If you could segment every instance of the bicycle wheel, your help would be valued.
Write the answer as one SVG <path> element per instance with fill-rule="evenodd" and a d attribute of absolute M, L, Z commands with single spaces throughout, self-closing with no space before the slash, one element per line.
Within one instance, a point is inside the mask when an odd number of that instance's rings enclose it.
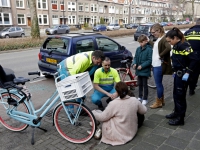
<path fill-rule="evenodd" d="M 80 115 L 76 118 L 78 119 L 74 119 L 74 117 L 71 117 L 72 120 L 76 120 L 73 125 L 72 123 L 71 123 L 62 105 L 62 103 L 55 108 L 55 111 L 53 115 L 55 125 L 57 130 L 61 136 L 70 142 L 75 143 L 84 143 L 90 140 L 93 136 L 96 130 L 96 124 L 95 119 L 91 111 L 84 105 L 81 106 L 82 110 Z M 80 107 L 80 104 L 77 102 L 65 102 L 65 107 L 68 108 L 73 105 L 74 109 L 74 113 L 76 113 L 78 108 Z"/>
<path fill-rule="evenodd" d="M 3 126 L 12 131 L 22 131 L 26 129 L 29 125 L 26 124 L 12 118 L 7 114 L 7 110 L 5 109 L 3 104 L 0 103 L 0 121 Z M 7 100 L 9 96 L 9 94 L 7 93 L 2 93 L 2 97 L 4 98 L 5 106 L 10 108 L 11 109 L 20 111 L 24 112 L 29 113 L 29 111 L 26 104 L 24 102 L 19 104 L 18 106 L 9 105 L 7 102 Z M 21 98 L 16 95 L 12 93 L 11 92 L 11 97 L 16 100 L 19 101 L 20 99 Z M 0 97 L 0 102 L 2 102 L 1 99 Z"/>
<path fill-rule="evenodd" d="M 148 87 L 155 89 L 156 87 L 155 81 L 154 78 L 152 70 L 151 72 L 151 76 L 148 80 Z"/>

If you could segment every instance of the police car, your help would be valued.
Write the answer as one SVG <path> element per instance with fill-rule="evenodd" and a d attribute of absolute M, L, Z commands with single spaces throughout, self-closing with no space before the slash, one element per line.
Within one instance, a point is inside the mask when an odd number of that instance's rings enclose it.
<path fill-rule="evenodd" d="M 116 68 L 122 65 L 120 62 L 123 59 L 127 59 L 128 58 L 133 59 L 132 54 L 132 53 L 123 46 L 106 36 L 102 35 L 99 33 L 70 33 L 72 34 L 67 34 L 67 36 L 63 36 L 55 35 L 47 37 L 40 49 L 38 56 L 39 59 L 38 64 L 39 69 L 44 73 L 55 73 L 57 70 L 57 64 L 61 62 L 64 59 L 72 55 L 79 53 L 88 51 L 101 50 L 104 52 L 105 56 L 109 57 L 111 60 L 111 67 Z"/>

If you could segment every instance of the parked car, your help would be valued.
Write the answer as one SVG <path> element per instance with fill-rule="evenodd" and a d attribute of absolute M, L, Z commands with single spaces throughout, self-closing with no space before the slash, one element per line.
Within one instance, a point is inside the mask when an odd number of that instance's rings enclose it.
<path fill-rule="evenodd" d="M 187 21 L 183 21 L 183 24 L 189 24 L 191 22 Z"/>
<path fill-rule="evenodd" d="M 70 27 L 68 25 L 62 24 L 64 25 L 56 25 L 46 29 L 45 32 L 47 34 L 54 34 L 69 33 L 70 31 Z"/>
<path fill-rule="evenodd" d="M 167 22 L 161 22 L 160 25 L 163 26 L 167 26 Z"/>
<path fill-rule="evenodd" d="M 180 20 L 179 22 L 178 20 L 177 25 L 182 25 L 183 24 Z"/>
<path fill-rule="evenodd" d="M 0 30 L 0 38 L 4 38 L 19 37 L 25 37 L 25 34 L 24 29 L 23 29 L 20 27 L 6 27 L 8 28 L 4 28 L 1 32 Z"/>
<path fill-rule="evenodd" d="M 138 37 L 142 34 L 144 34 L 148 36 L 151 41 L 157 40 L 156 39 L 150 32 L 150 28 L 154 25 L 152 24 L 142 24 L 140 25 L 139 25 L 135 33 L 134 34 L 134 40 L 137 41 Z"/>
<path fill-rule="evenodd" d="M 102 35 L 99 33 L 78 33 L 76 34 L 69 34 L 66 36 L 61 36 L 55 35 L 47 37 L 40 49 L 40 51 L 38 55 L 39 60 L 38 62 L 38 66 L 39 68 L 42 72 L 55 73 L 57 69 L 57 64 L 59 63 L 66 58 L 72 55 L 79 53 L 88 51 L 101 50 L 104 52 L 105 56 L 108 56 L 111 60 L 111 66 L 115 68 L 119 67 L 121 65 L 120 60 L 129 58 L 132 59 L 132 53 L 123 46 L 120 45 L 120 44 L 106 36 Z"/>
<path fill-rule="evenodd" d="M 119 30 L 120 29 L 120 25 L 118 24 L 111 24 L 107 26 L 107 30 Z"/>
<path fill-rule="evenodd" d="M 105 25 L 104 24 L 101 24 L 97 25 L 93 27 L 93 31 L 106 31 L 107 29 Z"/>
<path fill-rule="evenodd" d="M 128 29 L 134 29 L 138 27 L 140 25 L 136 24 L 127 24 L 126 27 Z"/>
<path fill-rule="evenodd" d="M 168 26 L 172 26 L 174 24 L 172 22 L 168 22 L 167 25 Z"/>

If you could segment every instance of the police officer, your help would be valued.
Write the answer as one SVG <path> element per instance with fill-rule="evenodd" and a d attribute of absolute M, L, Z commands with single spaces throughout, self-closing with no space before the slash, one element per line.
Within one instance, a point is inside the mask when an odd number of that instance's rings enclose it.
<path fill-rule="evenodd" d="M 195 68 L 197 63 L 198 57 L 196 53 L 194 53 L 189 43 L 185 42 L 185 39 L 183 34 L 178 28 L 174 27 L 173 29 L 169 31 L 166 35 L 166 39 L 172 46 L 173 44 L 172 55 L 172 63 L 174 74 L 173 73 L 174 81 L 173 93 L 174 105 L 174 112 L 173 112 L 165 117 L 168 119 L 172 119 L 168 121 L 169 125 L 184 125 L 184 119 L 186 111 L 187 104 L 186 103 L 186 95 L 188 83 L 188 79 L 194 71 Z"/>
<path fill-rule="evenodd" d="M 199 60 L 198 64 L 200 65 L 200 47 L 199 49 L 200 41 L 200 18 L 196 21 L 196 25 L 192 27 L 184 33 L 186 39 L 190 44 L 193 50 L 198 56 Z M 196 69 L 194 69 L 194 74 L 193 72 L 191 79 L 190 77 L 189 88 L 189 94 L 190 96 L 195 94 L 195 91 L 194 91 L 196 87 L 198 80 L 200 72 L 200 69 L 196 67 Z"/>

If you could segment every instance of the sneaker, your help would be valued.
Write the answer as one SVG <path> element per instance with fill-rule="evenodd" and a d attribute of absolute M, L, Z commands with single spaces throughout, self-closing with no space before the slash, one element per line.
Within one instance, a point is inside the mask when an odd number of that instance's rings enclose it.
<path fill-rule="evenodd" d="M 98 140 L 101 138 L 102 133 L 101 129 L 97 129 L 94 135 L 94 137 L 97 141 Z"/>
<path fill-rule="evenodd" d="M 143 100 L 142 103 L 144 105 L 146 105 L 148 102 L 148 100 Z"/>
<path fill-rule="evenodd" d="M 137 99 L 140 101 L 142 101 L 142 99 L 140 98 Z"/>

